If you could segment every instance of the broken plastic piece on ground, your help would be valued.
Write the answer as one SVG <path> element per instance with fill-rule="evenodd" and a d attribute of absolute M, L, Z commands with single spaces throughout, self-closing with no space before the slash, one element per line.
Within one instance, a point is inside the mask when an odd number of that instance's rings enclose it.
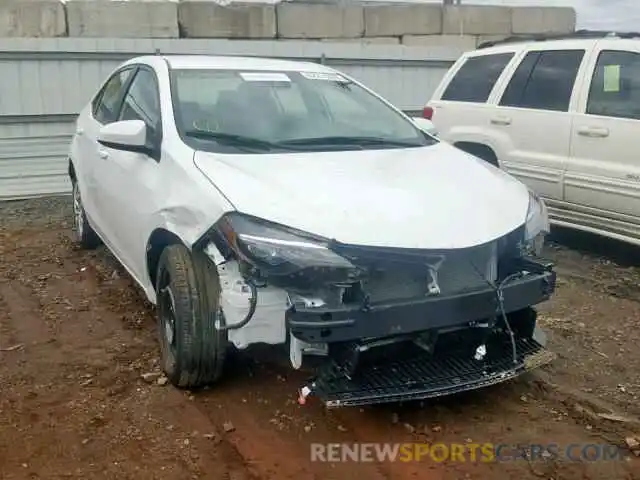
<path fill-rule="evenodd" d="M 300 389 L 299 393 L 298 402 L 301 406 L 302 405 L 306 404 L 307 397 L 312 393 L 312 388 L 308 386 L 305 386 Z"/>

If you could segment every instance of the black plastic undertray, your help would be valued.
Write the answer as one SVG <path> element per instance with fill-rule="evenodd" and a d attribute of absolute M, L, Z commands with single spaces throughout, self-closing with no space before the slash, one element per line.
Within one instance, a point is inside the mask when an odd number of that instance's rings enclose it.
<path fill-rule="evenodd" d="M 356 372 L 351 375 L 336 362 L 330 362 L 320 369 L 314 381 L 313 394 L 329 407 L 368 405 L 382 403 L 426 399 L 459 393 L 501 383 L 553 360 L 554 355 L 532 339 L 520 339 L 516 341 L 517 363 L 513 363 L 513 349 L 510 341 L 503 341 L 496 344 L 488 345 L 485 359 L 477 361 L 467 351 L 464 355 L 442 353 L 434 355 L 416 348 L 417 352 L 406 356 L 401 359 L 393 358 L 379 360 L 374 364 L 359 366 Z"/>

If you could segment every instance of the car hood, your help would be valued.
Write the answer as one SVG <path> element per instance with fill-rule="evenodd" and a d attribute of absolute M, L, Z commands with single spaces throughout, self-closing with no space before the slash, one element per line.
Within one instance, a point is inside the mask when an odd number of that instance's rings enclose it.
<path fill-rule="evenodd" d="M 440 249 L 464 248 L 492 241 L 512 231 L 524 223 L 529 201 L 528 188 L 508 174 L 444 142 L 435 145 L 417 148 L 349 151 L 343 152 L 226 155 L 199 151 L 195 153 L 194 164 L 228 199 L 238 211 L 341 242 L 356 245 L 405 248 Z"/>

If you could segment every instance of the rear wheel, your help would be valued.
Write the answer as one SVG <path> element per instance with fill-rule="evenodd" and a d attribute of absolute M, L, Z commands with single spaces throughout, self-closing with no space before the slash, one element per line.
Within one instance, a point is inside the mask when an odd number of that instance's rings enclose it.
<path fill-rule="evenodd" d="M 77 180 L 73 180 L 72 187 L 74 230 L 76 241 L 80 244 L 82 248 L 89 249 L 95 248 L 101 244 L 100 239 L 91 226 L 88 221 L 86 215 L 83 205 L 79 186 Z"/>
<path fill-rule="evenodd" d="M 171 383 L 180 388 L 196 388 L 215 383 L 222 375 L 227 347 L 227 334 L 215 329 L 215 321 L 219 314 L 219 282 L 216 268 L 204 254 L 196 252 L 192 253 L 182 245 L 169 245 L 161 255 L 158 267 L 156 291 L 157 295 L 157 311 L 162 367 Z"/>

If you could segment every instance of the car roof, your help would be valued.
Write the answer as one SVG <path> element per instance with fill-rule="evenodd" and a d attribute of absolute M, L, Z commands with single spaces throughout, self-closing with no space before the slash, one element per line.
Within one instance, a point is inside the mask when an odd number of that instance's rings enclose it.
<path fill-rule="evenodd" d="M 260 57 L 236 56 L 212 55 L 160 55 L 168 64 L 171 69 L 236 69 L 259 70 L 299 71 L 316 72 L 332 72 L 335 70 L 317 63 L 297 61 Z M 126 63 L 147 63 L 152 64 L 158 59 L 158 55 L 152 56 L 144 56 L 131 59 Z"/>

